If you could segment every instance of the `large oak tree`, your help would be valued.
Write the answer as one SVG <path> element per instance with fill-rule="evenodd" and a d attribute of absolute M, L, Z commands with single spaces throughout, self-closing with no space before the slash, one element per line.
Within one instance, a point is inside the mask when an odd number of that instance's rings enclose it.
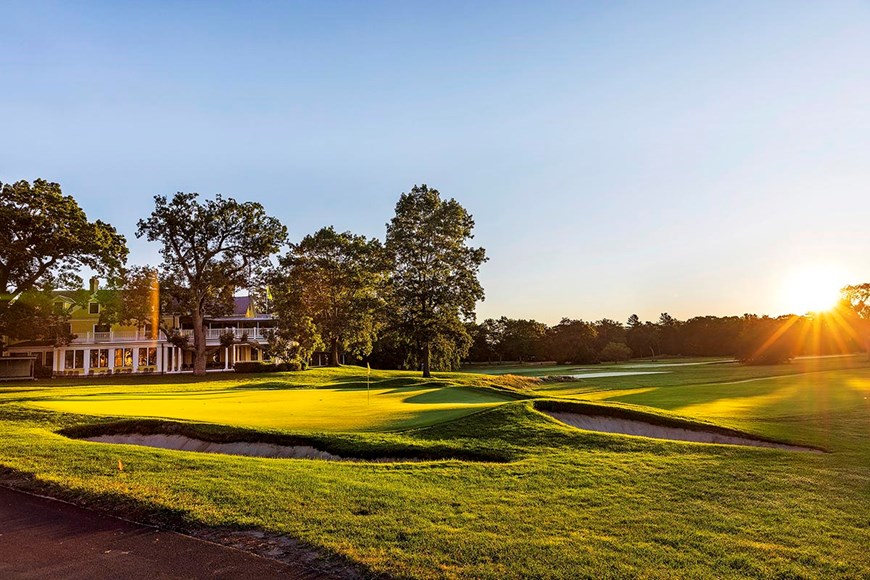
<path fill-rule="evenodd" d="M 394 334 L 409 344 L 416 362 L 421 364 L 424 378 L 430 376 L 433 360 L 440 366 L 451 366 L 467 353 L 472 341 L 463 320 L 473 320 L 476 302 L 484 299 L 484 291 L 478 279 L 479 268 L 486 261 L 485 250 L 468 246 L 474 225 L 473 217 L 454 199 L 442 200 L 439 192 L 423 184 L 402 195 L 397 203 L 394 217 L 387 225 L 386 248 L 395 263 L 390 285 L 390 309 Z"/>
<path fill-rule="evenodd" d="M 60 185 L 37 178 L 32 184 L 26 181 L 0 184 L 0 335 L 20 336 L 23 330 L 31 329 L 40 322 L 34 318 L 28 319 L 24 301 L 20 302 L 21 311 L 13 312 L 24 293 L 39 293 L 49 288 L 66 287 L 79 287 L 82 281 L 77 273 L 86 268 L 105 276 L 115 275 L 124 264 L 128 253 L 125 238 L 111 226 L 99 220 L 91 222 L 73 197 L 62 193 Z M 40 309 L 34 307 L 29 310 L 35 318 L 41 318 Z"/>
<path fill-rule="evenodd" d="M 139 221 L 136 235 L 161 244 L 160 286 L 161 300 L 172 303 L 172 310 L 191 317 L 193 328 L 194 374 L 205 374 L 209 349 L 206 344 L 205 320 L 207 316 L 219 316 L 231 313 L 234 291 L 240 288 L 250 287 L 268 265 L 270 256 L 277 252 L 286 239 L 286 228 L 275 218 L 268 216 L 261 204 L 253 202 L 240 203 L 233 199 L 220 196 L 200 202 L 197 193 L 178 192 L 170 199 L 164 196 L 155 196 L 155 208 L 150 217 Z"/>

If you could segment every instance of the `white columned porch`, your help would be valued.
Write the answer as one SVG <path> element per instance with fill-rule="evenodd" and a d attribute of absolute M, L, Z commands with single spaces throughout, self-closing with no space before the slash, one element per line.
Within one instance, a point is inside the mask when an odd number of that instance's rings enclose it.
<path fill-rule="evenodd" d="M 62 362 L 65 356 L 65 349 L 57 349 L 53 354 L 53 374 L 58 374 L 62 369 Z"/>

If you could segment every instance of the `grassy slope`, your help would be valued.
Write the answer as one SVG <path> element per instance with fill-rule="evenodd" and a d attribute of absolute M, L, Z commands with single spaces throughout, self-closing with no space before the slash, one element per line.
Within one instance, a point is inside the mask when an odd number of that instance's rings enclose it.
<path fill-rule="evenodd" d="M 417 413 L 426 418 L 426 405 L 459 405 L 465 417 L 397 432 L 332 433 L 321 436 L 362 447 L 399 446 L 498 452 L 515 461 L 505 464 L 451 461 L 417 464 L 341 464 L 301 460 L 275 460 L 206 455 L 79 442 L 53 434 L 60 427 L 106 420 L 33 407 L 76 397 L 65 410 L 83 409 L 88 396 L 103 400 L 112 393 L 122 409 L 132 393 L 183 399 L 191 394 L 296 393 L 287 387 L 323 387 L 283 401 L 290 405 L 323 390 L 339 406 L 338 389 L 357 397 L 366 389 L 357 368 L 204 382 L 163 377 L 48 389 L 0 388 L 0 464 L 39 478 L 21 486 L 54 486 L 80 500 L 128 510 L 144 508 L 152 517 L 234 527 L 252 527 L 289 534 L 367 565 L 373 571 L 423 577 L 455 576 L 500 578 L 508 576 L 597 577 L 771 577 L 867 576 L 870 572 L 867 550 L 870 536 L 870 368 L 854 361 L 822 364 L 821 368 L 788 367 L 792 375 L 765 379 L 783 368 L 741 368 L 738 380 L 728 366 L 682 367 L 667 375 L 644 375 L 626 386 L 627 377 L 542 386 L 541 395 L 614 400 L 626 405 L 646 405 L 795 442 L 821 444 L 834 452 L 822 455 L 674 442 L 589 433 L 566 427 L 533 410 L 530 402 L 504 394 L 498 406 L 485 378 L 459 374 L 443 375 L 431 385 L 403 373 L 372 373 L 377 381 L 391 381 L 377 412 L 363 417 L 355 428 L 384 431 L 396 428 L 389 418 L 401 406 L 423 407 Z M 305 423 L 293 421 L 269 425 L 272 432 L 301 432 Z M 748 383 L 706 385 L 759 377 Z M 328 417 L 348 418 L 335 407 Z M 469 404 L 469 392 L 483 388 L 478 396 Z M 125 471 L 117 472 L 117 458 L 124 459 Z M 431 394 L 423 403 L 405 399 Z"/>

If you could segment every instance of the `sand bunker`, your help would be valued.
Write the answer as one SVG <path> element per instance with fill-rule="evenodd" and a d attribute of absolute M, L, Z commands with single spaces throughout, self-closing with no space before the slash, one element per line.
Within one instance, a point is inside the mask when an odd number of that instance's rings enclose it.
<path fill-rule="evenodd" d="M 305 445 L 281 445 L 259 442 L 244 442 L 218 443 L 206 441 L 175 434 L 119 434 L 89 437 L 82 439 L 93 442 L 135 445 L 174 450 L 270 458 L 299 459 L 317 459 L 335 461 L 367 462 L 378 463 L 423 461 L 418 458 L 405 458 L 385 457 L 366 459 L 343 457 Z"/>
<path fill-rule="evenodd" d="M 661 439 L 686 441 L 702 443 L 740 445 L 821 453 L 822 451 L 813 448 L 765 441 L 746 437 L 727 435 L 710 431 L 661 426 L 641 421 L 612 417 L 583 414 L 559 411 L 541 411 L 562 422 L 577 428 L 592 431 L 639 436 Z"/>

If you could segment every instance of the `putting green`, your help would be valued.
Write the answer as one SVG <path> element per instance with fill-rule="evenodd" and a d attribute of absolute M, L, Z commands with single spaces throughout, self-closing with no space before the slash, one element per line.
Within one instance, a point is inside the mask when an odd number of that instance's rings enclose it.
<path fill-rule="evenodd" d="M 472 388 L 444 386 L 417 386 L 367 390 L 364 385 L 343 387 L 312 389 L 259 389 L 253 388 L 200 391 L 180 393 L 136 393 L 62 396 L 28 403 L 32 406 L 57 411 L 89 415 L 169 418 L 241 426 L 317 432 L 390 431 L 426 426 L 453 419 L 511 400 L 509 396 L 493 391 Z"/>

